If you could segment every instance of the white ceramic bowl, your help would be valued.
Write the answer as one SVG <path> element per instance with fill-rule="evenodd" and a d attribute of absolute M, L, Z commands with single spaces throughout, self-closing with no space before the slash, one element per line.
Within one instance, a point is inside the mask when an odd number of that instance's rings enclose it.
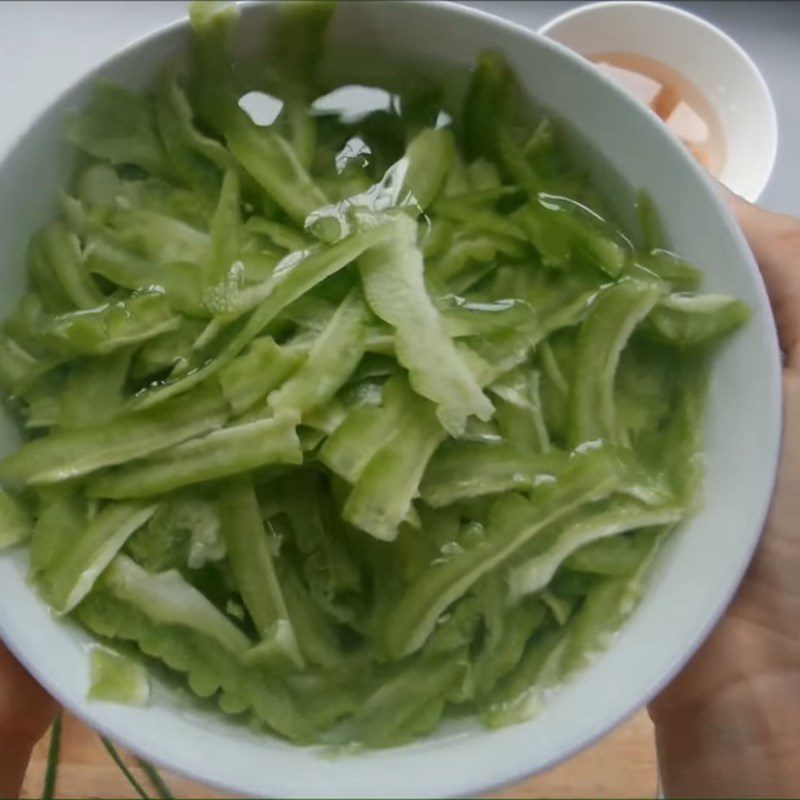
<path fill-rule="evenodd" d="M 87 702 L 88 669 L 85 647 L 90 638 L 73 626 L 56 621 L 25 583 L 26 557 L 23 549 L 0 559 L 0 634 L 28 669 L 62 703 L 100 731 L 157 764 L 235 792 L 258 796 L 448 796 L 477 793 L 548 767 L 596 739 L 648 700 L 682 665 L 707 634 L 731 598 L 755 546 L 769 500 L 778 451 L 780 420 L 779 363 L 774 327 L 762 283 L 744 241 L 701 171 L 655 119 L 571 52 L 519 26 L 452 4 L 342 3 L 331 30 L 331 48 L 341 54 L 367 42 L 386 57 L 435 55 L 452 64 L 470 66 L 477 51 L 487 47 L 502 47 L 531 95 L 584 133 L 617 173 L 650 193 L 663 214 L 665 231 L 676 248 L 707 271 L 709 289 L 731 292 L 754 308 L 753 320 L 727 344 L 716 362 L 710 398 L 706 503 L 697 517 L 673 538 L 660 560 L 641 604 L 608 652 L 559 693 L 535 721 L 489 733 L 470 721 L 449 724 L 432 737 L 401 748 L 332 758 L 244 729 L 178 701 L 159 686 L 146 709 Z M 24 288 L 23 251 L 29 234 L 55 212 L 56 189 L 65 177 L 70 155 L 61 138 L 64 115 L 86 101 L 92 81 L 101 76 L 137 88 L 188 44 L 188 26 L 182 22 L 158 32 L 106 62 L 55 102 L 14 146 L 0 167 L 0 262 L 3 274 L 0 313 L 4 316 Z M 240 45 L 251 46 L 274 11 L 264 5 L 244 7 Z M 0 418 L 0 451 L 9 451 L 19 438 L 10 420 Z"/>
<path fill-rule="evenodd" d="M 586 57 L 611 53 L 627 53 L 649 57 L 663 63 L 689 80 L 714 109 L 721 125 L 726 152 L 719 178 L 728 188 L 748 200 L 755 201 L 765 188 L 774 167 L 777 150 L 778 132 L 777 115 L 769 88 L 758 68 L 746 52 L 729 36 L 707 21 L 675 6 L 639 0 L 610 0 L 606 2 L 585 4 L 562 14 L 545 24 L 539 32 Z"/>

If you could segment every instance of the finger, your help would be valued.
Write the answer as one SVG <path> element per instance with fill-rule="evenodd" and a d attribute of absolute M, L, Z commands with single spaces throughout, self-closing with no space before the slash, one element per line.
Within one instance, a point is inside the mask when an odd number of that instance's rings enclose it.
<path fill-rule="evenodd" d="M 0 644 L 0 735 L 4 731 L 13 730 L 16 737 L 32 744 L 43 735 L 51 723 L 56 711 L 57 706 L 55 702 L 45 691 L 24 669 L 1 642 Z"/>
<path fill-rule="evenodd" d="M 792 216 L 769 212 L 747 201 L 725 189 L 725 199 L 738 221 L 758 262 L 764 261 L 778 270 L 790 268 L 792 264 L 796 270 L 800 261 L 800 220 Z"/>
<path fill-rule="evenodd" d="M 738 222 L 748 242 L 762 274 L 771 303 L 777 326 L 781 347 L 795 364 L 800 363 L 800 219 L 766 211 L 744 200 L 721 186 L 721 191 Z"/>

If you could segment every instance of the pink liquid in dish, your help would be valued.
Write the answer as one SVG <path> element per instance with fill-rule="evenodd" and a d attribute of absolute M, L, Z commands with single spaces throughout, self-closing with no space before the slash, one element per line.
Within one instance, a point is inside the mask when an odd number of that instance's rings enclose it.
<path fill-rule="evenodd" d="M 659 61 L 634 53 L 601 53 L 589 57 L 601 71 L 654 111 L 686 146 L 698 161 L 711 173 L 718 177 L 724 165 L 726 148 L 720 120 L 709 102 L 696 87 L 681 74 Z"/>

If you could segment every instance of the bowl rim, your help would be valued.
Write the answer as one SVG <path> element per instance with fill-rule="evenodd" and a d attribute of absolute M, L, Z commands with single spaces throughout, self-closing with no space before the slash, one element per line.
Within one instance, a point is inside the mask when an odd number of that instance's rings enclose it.
<path fill-rule="evenodd" d="M 773 97 L 766 79 L 750 54 L 729 34 L 706 19 L 683 8 L 652 0 L 598 0 L 598 2 L 583 4 L 557 15 L 539 27 L 536 32 L 561 45 L 554 35 L 556 29 L 561 25 L 579 17 L 600 15 L 623 8 L 644 8 L 654 16 L 662 15 L 680 19 L 688 26 L 722 42 L 746 67 L 753 79 L 763 105 L 767 152 L 767 165 L 749 190 L 741 196 L 750 202 L 756 202 L 763 193 L 775 170 L 780 136 L 778 115 Z M 659 119 L 650 108 L 645 109 Z"/>
<path fill-rule="evenodd" d="M 669 683 L 693 656 L 719 621 L 732 599 L 760 541 L 760 530 L 766 518 L 771 497 L 766 496 L 759 510 L 759 534 L 752 536 L 747 553 L 731 582 L 729 591 L 719 594 L 705 626 L 682 650 L 651 688 L 647 695 L 625 705 L 573 738 L 572 744 L 534 766 L 522 766 L 512 771 L 487 769 L 484 781 L 479 784 L 460 782 L 452 796 L 480 794 L 517 783 L 560 764 L 597 741 L 630 717 Z M 162 756 L 155 745 L 143 739 L 139 733 L 132 735 L 105 722 L 87 700 L 72 702 L 63 698 L 70 692 L 53 675 L 25 657 L 13 637 L 9 637 L 5 614 L 0 612 L 0 638 L 30 674 L 64 707 L 99 734 L 109 737 L 131 752 L 162 768 L 187 778 L 233 793 L 241 793 L 243 784 L 197 774 L 189 767 L 174 764 Z M 635 114 L 652 114 L 610 79 L 590 67 L 584 58 L 557 42 L 532 29 L 489 12 L 447 0 L 383 0 L 386 4 L 435 7 L 454 16 L 470 17 L 489 28 L 534 41 L 578 65 L 596 80 L 604 81 Z M 0 154 L 0 172 L 28 133 L 38 127 L 53 107 L 64 101 L 69 94 L 93 80 L 115 62 L 143 46 L 161 38 L 167 39 L 179 32 L 189 30 L 189 20 L 186 16 L 156 28 L 115 51 L 79 76 L 48 102 Z M 664 144 L 677 150 L 695 176 L 708 192 L 707 201 L 714 205 L 750 272 L 756 277 L 755 290 L 763 307 L 770 309 L 765 287 L 744 236 L 711 180 L 697 163 L 677 144 L 660 123 L 657 127 Z M 774 484 L 780 453 L 780 435 L 782 423 L 781 366 L 774 319 L 769 312 L 766 320 L 771 380 L 767 389 L 775 409 L 776 445 L 771 454 L 770 485 Z M 280 0 L 240 0 L 235 4 L 243 12 L 274 4 Z M 282 791 L 274 784 L 277 797 L 289 788 L 285 783 Z M 300 796 L 298 792 L 289 790 L 286 796 Z M 413 796 L 430 796 L 414 790 Z"/>

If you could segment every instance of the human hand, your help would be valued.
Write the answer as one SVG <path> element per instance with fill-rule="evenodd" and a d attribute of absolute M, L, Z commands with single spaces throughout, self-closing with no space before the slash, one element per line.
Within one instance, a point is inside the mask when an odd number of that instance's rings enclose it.
<path fill-rule="evenodd" d="M 0 798 L 18 797 L 33 746 L 44 734 L 52 722 L 56 712 L 56 703 L 24 669 L 0 642 Z"/>
<path fill-rule="evenodd" d="M 656 729 L 656 739 L 662 784 L 667 797 L 693 797 L 800 796 L 800 640 L 800 220 L 767 212 L 725 192 L 762 272 L 778 329 L 780 344 L 786 358 L 783 374 L 784 413 L 781 457 L 776 484 L 762 540 L 739 591 L 721 622 L 684 670 L 649 707 Z"/>

